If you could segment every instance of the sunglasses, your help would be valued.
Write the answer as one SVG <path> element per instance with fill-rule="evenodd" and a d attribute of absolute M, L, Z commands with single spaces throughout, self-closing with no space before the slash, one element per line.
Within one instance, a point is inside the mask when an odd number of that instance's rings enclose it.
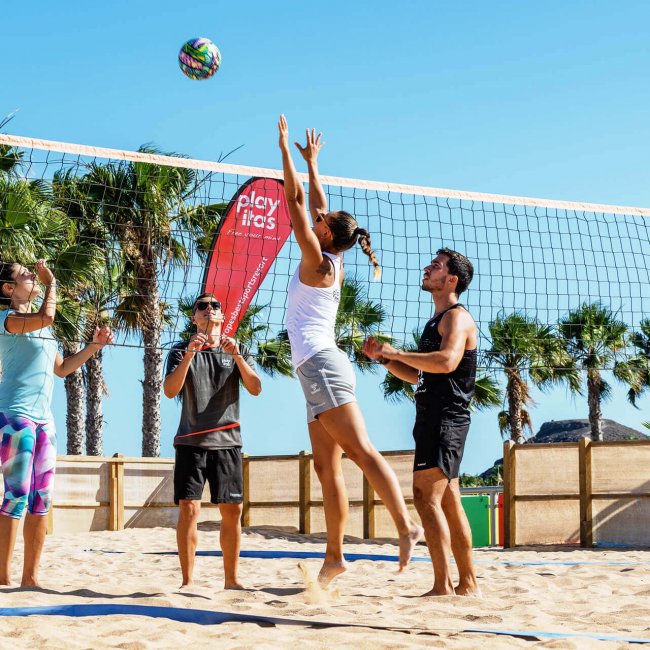
<path fill-rule="evenodd" d="M 208 306 L 211 306 L 213 310 L 220 310 L 222 306 L 220 302 L 216 301 L 198 301 L 195 306 L 196 310 L 202 311 L 206 310 Z"/>
<path fill-rule="evenodd" d="M 321 222 L 325 223 L 325 225 L 329 227 L 329 225 L 327 221 L 326 220 L 324 215 L 317 215 L 315 219 L 316 224 L 317 223 Z"/>

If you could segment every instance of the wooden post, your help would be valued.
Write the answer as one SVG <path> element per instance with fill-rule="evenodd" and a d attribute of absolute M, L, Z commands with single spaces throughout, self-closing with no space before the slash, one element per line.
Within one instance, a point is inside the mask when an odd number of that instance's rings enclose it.
<path fill-rule="evenodd" d="M 592 455 L 591 439 L 584 437 L 579 441 L 579 471 L 580 493 L 580 542 L 582 547 L 593 548 L 593 543 L 592 498 Z"/>
<path fill-rule="evenodd" d="M 373 539 L 375 536 L 375 493 L 364 473 L 363 480 L 363 535 L 364 539 Z"/>
<path fill-rule="evenodd" d="M 507 440 L 504 444 L 504 465 L 503 469 L 504 491 L 504 537 L 503 544 L 504 548 L 513 548 L 516 544 L 516 506 L 515 502 L 516 496 L 515 471 L 515 457 L 514 442 Z"/>
<path fill-rule="evenodd" d="M 47 516 L 46 533 L 48 535 L 54 535 L 54 523 L 53 518 L 54 504 L 52 500 Z"/>
<path fill-rule="evenodd" d="M 242 454 L 243 462 L 243 503 L 241 521 L 242 527 L 250 527 L 250 501 L 251 503 L 250 495 L 250 459 L 248 454 Z"/>
<path fill-rule="evenodd" d="M 302 450 L 299 454 L 299 533 L 309 535 L 311 532 L 311 453 Z"/>
<path fill-rule="evenodd" d="M 109 463 L 109 530 L 115 531 L 124 529 L 124 463 L 121 459 L 117 461 Z M 123 454 L 117 453 L 112 456 L 118 459 L 123 458 Z"/>

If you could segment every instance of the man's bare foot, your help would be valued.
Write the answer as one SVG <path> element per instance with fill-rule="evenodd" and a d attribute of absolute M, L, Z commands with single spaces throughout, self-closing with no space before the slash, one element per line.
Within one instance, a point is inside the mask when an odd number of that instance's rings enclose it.
<path fill-rule="evenodd" d="M 226 581 L 224 585 L 224 589 L 229 590 L 242 590 L 246 588 L 238 581 L 239 580 L 232 580 Z"/>
<path fill-rule="evenodd" d="M 428 592 L 421 595 L 421 597 L 432 597 L 447 596 L 451 596 L 455 595 L 454 589 L 450 586 L 449 588 L 443 589 L 434 588 Z"/>
<path fill-rule="evenodd" d="M 482 598 L 481 591 L 477 583 L 472 584 L 474 585 L 466 584 L 460 584 L 455 587 L 455 594 L 459 596 L 472 596 Z"/>
<path fill-rule="evenodd" d="M 343 560 L 333 561 L 325 560 L 320 570 L 318 577 L 318 582 L 321 587 L 327 587 L 335 577 L 336 577 L 347 570 L 347 563 Z"/>
<path fill-rule="evenodd" d="M 399 572 L 403 571 L 410 561 L 413 550 L 418 541 L 422 539 L 424 535 L 424 529 L 414 523 L 408 533 L 399 537 Z"/>

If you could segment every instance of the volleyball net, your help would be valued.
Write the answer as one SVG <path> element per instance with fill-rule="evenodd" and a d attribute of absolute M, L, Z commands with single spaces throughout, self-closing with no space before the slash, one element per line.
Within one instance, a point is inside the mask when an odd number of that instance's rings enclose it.
<path fill-rule="evenodd" d="M 346 281 L 336 335 L 351 351 L 366 335 L 383 334 L 401 346 L 413 345 L 416 334 L 433 313 L 431 295 L 421 290 L 422 270 L 443 246 L 464 253 L 475 265 L 475 279 L 461 299 L 478 322 L 481 352 L 485 353 L 492 346 L 490 325 L 497 319 L 517 312 L 553 329 L 582 305 L 601 304 L 625 327 L 628 343 L 616 350 L 619 357 L 635 353 L 632 342 L 650 313 L 650 209 L 503 196 L 322 176 L 330 210 L 350 211 L 371 235 L 371 244 L 382 267 L 381 281 L 373 282 L 373 269 L 358 245 L 345 254 Z M 151 303 L 160 304 L 159 345 L 165 349 L 189 332 L 189 316 L 194 299 L 205 289 L 206 269 L 216 234 L 232 199 L 249 179 L 282 179 L 281 171 L 182 158 L 149 150 L 131 152 L 68 144 L 0 134 L 0 259 L 30 265 L 43 256 L 50 262 L 59 280 L 60 309 L 58 337 L 84 339 L 89 323 L 110 322 L 116 330 L 116 345 L 142 346 L 141 328 L 152 326 L 145 316 Z M 267 259 L 264 279 L 250 293 L 238 335 L 272 355 L 274 342 L 283 341 L 288 282 L 301 257 L 294 235 L 290 235 L 274 259 Z M 258 234 L 242 242 L 235 228 L 231 233 L 241 252 L 260 255 L 259 245 L 276 225 L 263 216 L 257 219 Z M 241 273 L 241 256 L 228 267 L 228 251 L 221 251 L 220 273 Z M 490 367 L 491 359 L 483 353 L 480 365 Z M 259 198 L 253 195 L 246 199 L 252 207 Z"/>

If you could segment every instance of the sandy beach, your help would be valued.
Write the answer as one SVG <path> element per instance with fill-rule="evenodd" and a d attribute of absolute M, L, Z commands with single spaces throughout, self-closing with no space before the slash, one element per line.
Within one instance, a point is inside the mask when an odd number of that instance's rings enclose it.
<path fill-rule="evenodd" d="M 403 574 L 396 574 L 396 562 L 356 560 L 326 593 L 310 585 L 310 577 L 318 573 L 319 559 L 301 560 L 307 568 L 307 577 L 300 571 L 297 558 L 242 558 L 240 575 L 247 591 L 224 591 L 221 557 L 198 556 L 195 586 L 181 593 L 177 555 L 155 553 L 175 551 L 175 531 L 169 527 L 53 536 L 47 539 L 41 571 L 42 590 L 22 590 L 16 587 L 0 587 L 0 608 L 104 604 L 199 610 L 283 619 L 273 625 L 251 621 L 204 625 L 139 615 L 112 614 L 81 617 L 56 616 L 0 617 L 0 648 L 120 648 L 126 650 L 157 648 L 285 648 L 294 643 L 307 647 L 403 648 L 410 647 L 477 648 L 547 647 L 556 648 L 626 647 L 627 643 L 574 636 L 563 638 L 535 637 L 535 632 L 650 638 L 650 550 L 545 548 L 541 549 L 476 549 L 475 556 L 483 598 L 417 598 L 432 585 L 432 571 L 429 562 L 413 562 Z M 306 536 L 271 528 L 251 528 L 244 532 L 242 551 L 323 552 L 322 536 Z M 345 552 L 359 554 L 394 555 L 397 547 L 389 541 L 369 542 L 348 537 Z M 213 523 L 201 524 L 200 551 L 218 550 L 218 526 Z M 529 638 L 471 632 L 481 630 L 529 631 Z M 14 576 L 19 576 L 23 544 L 18 540 Z M 316 623 L 348 624 L 341 627 L 312 627 Z M 426 558 L 426 548 L 418 545 L 416 556 Z"/>

